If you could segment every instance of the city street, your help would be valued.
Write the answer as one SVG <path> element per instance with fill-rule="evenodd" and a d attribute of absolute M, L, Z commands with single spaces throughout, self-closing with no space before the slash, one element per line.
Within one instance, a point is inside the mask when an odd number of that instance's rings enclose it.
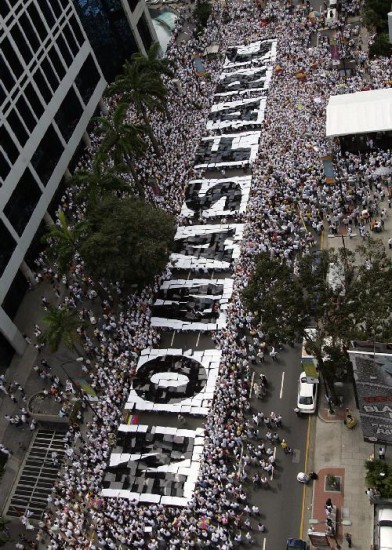
<path fill-rule="evenodd" d="M 285 439 L 293 450 L 293 455 L 286 455 L 279 444 L 276 448 L 276 468 L 268 489 L 252 487 L 251 478 L 258 469 L 248 466 L 246 470 L 249 478 L 246 488 L 249 498 L 249 504 L 258 506 L 262 512 L 261 521 L 266 525 L 266 533 L 257 533 L 257 521 L 253 521 L 255 543 L 253 547 L 269 550 L 284 548 L 288 537 L 300 537 L 302 524 L 304 486 L 295 480 L 299 471 L 307 471 L 306 459 L 309 419 L 305 417 L 298 418 L 293 410 L 296 406 L 298 379 L 301 370 L 301 346 L 297 344 L 295 348 L 286 346 L 275 363 L 266 353 L 265 362 L 252 367 L 255 383 L 259 382 L 259 373 L 265 373 L 268 383 L 268 394 L 261 399 L 251 398 L 252 413 L 262 411 L 267 417 L 272 411 L 283 416 L 283 426 L 278 431 L 280 437 Z M 170 331 L 162 334 L 162 346 L 186 349 L 190 347 L 195 350 L 205 349 L 211 343 L 207 335 L 176 333 Z M 261 427 L 261 431 L 264 436 L 268 428 Z M 195 427 L 191 421 L 187 427 Z"/>

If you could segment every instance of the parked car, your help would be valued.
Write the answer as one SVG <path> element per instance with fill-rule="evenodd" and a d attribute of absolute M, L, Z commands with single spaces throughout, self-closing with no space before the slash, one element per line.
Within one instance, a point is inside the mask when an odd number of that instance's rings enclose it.
<path fill-rule="evenodd" d="M 304 370 L 300 375 L 298 385 L 297 407 L 301 413 L 310 414 L 314 413 L 316 410 L 317 403 L 318 383 L 310 382 Z"/>
<path fill-rule="evenodd" d="M 377 509 L 376 537 L 378 540 L 376 541 L 378 550 L 392 550 L 392 507 L 384 506 L 378 506 Z"/>
<path fill-rule="evenodd" d="M 286 550 L 308 550 L 308 545 L 304 540 L 300 539 L 293 538 L 289 538 L 287 541 Z"/>

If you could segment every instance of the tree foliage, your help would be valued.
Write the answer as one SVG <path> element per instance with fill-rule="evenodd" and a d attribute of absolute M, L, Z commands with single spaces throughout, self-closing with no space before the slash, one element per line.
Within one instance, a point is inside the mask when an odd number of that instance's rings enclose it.
<path fill-rule="evenodd" d="M 55 353 L 59 348 L 62 343 L 70 350 L 78 350 L 77 345 L 79 341 L 79 336 L 77 329 L 83 326 L 84 322 L 79 316 L 77 310 L 64 306 L 59 307 L 49 306 L 47 315 L 42 319 L 47 328 L 42 332 L 38 338 L 39 342 L 43 343 L 49 346 L 51 352 Z"/>
<path fill-rule="evenodd" d="M 270 343 L 307 339 L 307 350 L 316 357 L 328 385 L 333 395 L 333 383 L 336 373 L 330 364 L 324 365 L 323 358 L 326 354 L 324 348 L 327 341 L 333 356 L 338 356 L 338 349 L 346 349 L 353 339 L 388 341 L 392 336 L 392 264 L 381 241 L 370 241 L 353 252 L 343 248 L 336 251 L 324 251 L 317 257 L 310 255 L 299 257 L 293 270 L 284 260 L 272 259 L 264 253 L 258 258 L 255 272 L 243 294 L 245 303 L 255 316 Z M 331 266 L 337 266 L 340 276 L 332 283 L 328 276 L 331 271 Z M 305 330 L 306 327 L 313 327 L 317 330 L 312 339 Z M 340 368 L 346 368 L 339 359 Z"/>
<path fill-rule="evenodd" d="M 392 498 L 392 470 L 390 466 L 383 460 L 368 460 L 365 462 L 366 474 L 366 483 L 368 487 L 371 487 L 379 491 L 382 498 Z"/>
<path fill-rule="evenodd" d="M 392 45 L 389 40 L 389 33 L 379 33 L 375 38 L 373 43 L 369 47 L 369 55 L 372 59 L 372 57 L 391 57 L 392 53 Z"/>
<path fill-rule="evenodd" d="M 131 57 L 131 61 L 139 65 L 139 70 L 140 70 L 157 75 L 161 80 L 163 76 L 170 78 L 174 78 L 174 73 L 172 69 L 172 62 L 168 59 L 161 56 L 161 48 L 159 42 L 154 42 L 146 52 L 146 55 L 140 52 L 135 52 Z"/>
<path fill-rule="evenodd" d="M 72 178 L 70 179 L 69 184 L 75 187 L 76 191 L 76 197 L 79 202 L 84 202 L 88 208 L 100 200 L 104 195 L 108 194 L 131 193 L 130 186 L 121 176 L 119 171 L 128 172 L 126 165 L 117 164 L 113 167 L 105 166 L 104 161 L 105 156 L 103 153 L 100 157 L 96 156 L 92 164 L 90 169 L 83 169 L 76 171 Z"/>
<path fill-rule="evenodd" d="M 123 64 L 123 72 L 117 76 L 114 82 L 108 87 L 107 92 L 108 95 L 118 94 L 122 97 L 121 102 L 128 106 L 132 105 L 136 111 L 142 118 L 155 151 L 159 155 L 160 149 L 154 133 L 149 119 L 148 112 L 156 112 L 167 113 L 167 89 L 161 77 L 161 74 L 155 70 L 146 70 L 146 64 L 139 62 L 132 62 L 128 60 Z"/>
<path fill-rule="evenodd" d="M 389 0 L 366 0 L 364 4 L 363 11 L 363 17 L 365 25 L 371 30 L 375 30 L 377 34 L 382 33 L 388 33 L 388 17 L 387 15 L 390 10 L 390 5 L 391 5 Z"/>
<path fill-rule="evenodd" d="M 99 123 L 98 132 L 104 136 L 97 154 L 97 162 L 103 162 L 110 157 L 114 162 L 115 166 L 122 166 L 125 162 L 131 172 L 140 196 L 144 198 L 144 190 L 135 169 L 135 161 L 141 157 L 147 149 L 147 144 L 144 138 L 146 130 L 144 126 L 130 123 L 126 121 L 126 114 L 129 106 L 123 102 L 118 104 L 113 114 L 109 117 L 97 117 L 95 120 Z"/>
<path fill-rule="evenodd" d="M 135 199 L 127 198 L 121 200 L 115 197 L 106 197 L 102 202 L 98 204 L 90 214 L 88 235 L 81 245 L 80 254 L 86 263 L 89 270 L 95 277 L 111 282 L 119 281 L 126 286 L 135 285 L 142 286 L 151 282 L 157 274 L 161 272 L 167 264 L 175 230 L 174 218 L 162 210 Z"/>
<path fill-rule="evenodd" d="M 48 248 L 48 256 L 56 263 L 61 274 L 66 274 L 69 270 L 76 254 L 78 250 L 78 244 L 85 230 L 86 226 L 84 222 L 79 222 L 71 226 L 64 212 L 60 209 L 57 213 L 57 223 L 49 227 L 42 240 L 50 245 Z"/>
<path fill-rule="evenodd" d="M 198 3 L 194 10 L 194 16 L 196 23 L 196 34 L 200 34 L 207 25 L 208 20 L 212 12 L 212 6 L 210 2 L 205 0 Z"/>

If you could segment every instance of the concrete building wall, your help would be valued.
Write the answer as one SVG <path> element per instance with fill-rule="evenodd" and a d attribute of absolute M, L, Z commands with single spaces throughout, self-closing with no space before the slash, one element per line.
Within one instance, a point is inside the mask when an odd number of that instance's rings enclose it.
<path fill-rule="evenodd" d="M 106 82 L 75 10 L 72 0 L 1 0 L 0 5 L 0 305 L 0 332 L 19 354 L 22 350 L 22 337 L 3 306 L 14 280 L 52 199 L 82 138 L 106 86 Z M 26 273 L 25 263 L 22 271 Z"/>

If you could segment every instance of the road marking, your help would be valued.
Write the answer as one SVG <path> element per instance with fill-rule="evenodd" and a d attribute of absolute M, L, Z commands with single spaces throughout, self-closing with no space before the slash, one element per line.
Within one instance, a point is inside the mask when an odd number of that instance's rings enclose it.
<path fill-rule="evenodd" d="M 285 376 L 285 372 L 283 370 L 282 375 L 281 385 L 280 394 L 280 399 L 282 399 L 283 394 L 284 380 Z"/>
<path fill-rule="evenodd" d="M 254 382 L 255 372 L 253 372 L 252 375 L 251 383 L 250 392 L 249 398 L 251 398 L 253 390 Z"/>
<path fill-rule="evenodd" d="M 308 418 L 307 434 L 306 441 L 305 455 L 304 468 L 304 472 L 306 473 L 307 472 L 308 464 L 309 453 L 310 435 L 310 426 L 311 428 L 310 420 L 311 420 L 309 415 Z M 302 505 L 301 516 L 300 529 L 299 538 L 302 538 L 303 530 L 304 526 L 305 512 L 305 508 L 306 490 L 307 488 L 305 484 L 303 488 Z"/>
<path fill-rule="evenodd" d="M 173 331 L 172 339 L 171 340 L 171 345 L 169 346 L 173 347 L 174 339 L 175 339 L 176 331 Z"/>
<path fill-rule="evenodd" d="M 264 538 L 263 543 L 263 550 L 267 549 L 266 548 L 266 538 Z"/>
<path fill-rule="evenodd" d="M 201 333 L 202 332 L 199 332 L 197 338 L 196 343 L 196 347 L 198 347 L 200 339 Z"/>

